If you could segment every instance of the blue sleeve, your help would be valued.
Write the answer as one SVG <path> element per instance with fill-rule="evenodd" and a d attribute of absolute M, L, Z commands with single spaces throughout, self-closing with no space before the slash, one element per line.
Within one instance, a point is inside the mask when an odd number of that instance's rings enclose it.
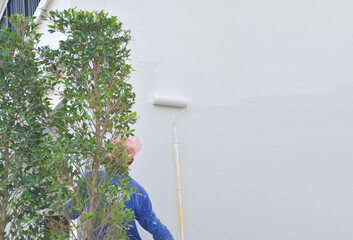
<path fill-rule="evenodd" d="M 152 205 L 148 195 L 146 191 L 145 192 L 143 188 L 139 191 L 140 193 L 135 194 L 136 200 L 134 210 L 136 217 L 136 219 L 143 228 L 153 235 L 154 240 L 174 240 L 173 236 L 172 235 L 166 226 L 164 226 L 161 222 L 156 216 L 152 209 Z"/>
<path fill-rule="evenodd" d="M 77 210 L 77 206 L 75 206 L 75 204 L 72 200 L 68 202 L 65 207 L 64 210 L 65 217 L 66 217 L 69 219 L 75 220 L 79 217 L 81 212 L 82 212 L 82 209 Z M 77 188 L 81 193 L 84 191 L 82 183 L 83 182 L 79 183 L 78 182 Z M 86 190 L 83 194 L 83 196 L 87 196 L 87 192 Z M 81 181 L 84 181 L 84 179 L 82 176 Z M 89 206 L 87 206 L 88 211 L 89 210 Z M 87 176 L 89 176 L 88 174 Z"/>
<path fill-rule="evenodd" d="M 76 220 L 80 215 L 81 211 L 82 212 L 81 208 L 78 212 L 77 207 L 75 204 L 72 200 L 68 202 L 65 207 L 64 210 L 65 217 L 68 217 L 66 218 Z M 80 192 L 83 191 L 81 185 L 81 183 L 80 182 L 77 186 Z M 86 191 L 84 194 L 85 195 L 87 195 Z"/>
<path fill-rule="evenodd" d="M 76 220 L 80 215 L 78 211 L 74 210 L 73 207 L 72 201 L 69 201 L 66 205 L 64 211 L 65 218 L 66 217 L 70 219 Z"/>

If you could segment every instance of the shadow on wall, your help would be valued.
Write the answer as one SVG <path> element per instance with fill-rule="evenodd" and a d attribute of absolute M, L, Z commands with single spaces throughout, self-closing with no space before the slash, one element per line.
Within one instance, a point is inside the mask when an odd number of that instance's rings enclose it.
<path fill-rule="evenodd" d="M 312 240 L 353 239 L 353 204 L 353 140 L 353 83 L 340 84 L 336 91 L 309 95 L 272 96 L 248 99 L 244 99 L 235 107 L 214 107 L 192 106 L 188 115 L 180 121 L 180 136 L 185 136 L 180 141 L 185 212 L 186 236 L 193 239 L 291 240 Z M 211 219 L 217 219 L 216 227 Z"/>

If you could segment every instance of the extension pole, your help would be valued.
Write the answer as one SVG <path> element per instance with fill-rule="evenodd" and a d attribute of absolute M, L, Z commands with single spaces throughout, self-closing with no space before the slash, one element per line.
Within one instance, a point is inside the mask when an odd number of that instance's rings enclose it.
<path fill-rule="evenodd" d="M 180 230 L 181 240 L 184 240 L 183 220 L 182 214 L 182 210 L 181 191 L 180 170 L 179 167 L 179 157 L 178 142 L 176 125 L 174 123 L 173 125 L 173 130 L 174 148 L 174 155 L 176 167 L 177 186 L 178 203 L 179 213 L 179 220 Z"/>
<path fill-rule="evenodd" d="M 183 113 L 189 110 L 188 106 L 188 102 L 186 99 L 180 98 L 154 96 L 153 99 L 153 104 L 155 105 L 168 107 L 185 108 L 186 106 L 186 109 L 180 112 L 173 114 L 173 135 L 174 151 L 174 155 L 176 167 L 177 187 L 178 204 L 179 214 L 179 218 L 180 232 L 181 240 L 184 240 L 183 219 L 182 214 L 181 187 L 180 175 L 179 162 L 179 157 L 178 142 L 176 125 L 175 120 L 176 115 Z"/>

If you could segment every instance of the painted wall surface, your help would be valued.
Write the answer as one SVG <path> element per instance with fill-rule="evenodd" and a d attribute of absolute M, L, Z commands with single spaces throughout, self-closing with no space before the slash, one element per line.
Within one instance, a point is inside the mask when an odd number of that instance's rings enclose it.
<path fill-rule="evenodd" d="M 180 153 L 185 235 L 185 239 L 209 240 L 222 239 L 261 240 L 346 240 L 353 239 L 353 160 L 353 44 L 353 2 L 346 0 L 285 0 L 185 1 L 137 0 L 133 1 L 111 0 L 92 1 L 71 0 L 69 5 L 88 10 L 103 9 L 119 17 L 132 32 L 132 63 L 136 71 L 131 79 L 138 97 L 135 108 L 140 118 L 136 126 L 136 133 L 141 139 L 143 146 L 132 167 L 131 176 L 142 184 L 150 194 L 156 213 L 179 240 L 176 186 L 172 139 L 172 115 L 180 110 L 153 106 L 151 100 L 153 95 L 178 96 L 189 99 L 190 110 L 177 118 Z M 152 239 L 148 234 L 142 232 L 143 239 Z"/>

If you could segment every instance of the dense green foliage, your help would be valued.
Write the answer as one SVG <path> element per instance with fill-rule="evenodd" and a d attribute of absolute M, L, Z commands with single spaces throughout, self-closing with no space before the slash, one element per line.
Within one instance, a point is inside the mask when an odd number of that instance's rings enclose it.
<path fill-rule="evenodd" d="M 103 12 L 87 12 L 70 9 L 61 12 L 53 11 L 47 13 L 46 18 L 50 23 L 49 29 L 50 33 L 59 32 L 66 35 L 66 40 L 60 41 L 59 48 L 54 50 L 47 46 L 37 48 L 41 35 L 35 32 L 37 26 L 32 19 L 17 15 L 10 17 L 10 23 L 18 30 L 14 33 L 4 27 L 0 32 L 0 213 L 0 239 L 69 239 L 77 239 L 81 237 L 91 240 L 95 238 L 108 239 L 126 239 L 126 231 L 134 214 L 128 209 L 124 209 L 124 204 L 132 190 L 130 189 L 127 163 L 129 159 L 126 148 L 119 143 L 113 157 L 108 157 L 113 148 L 111 139 L 128 137 L 135 131 L 129 127 L 136 122 L 136 113 L 131 110 L 136 97 L 128 80 L 132 71 L 129 61 L 130 50 L 126 48 L 130 38 L 130 32 L 122 28 L 122 23 L 115 17 Z M 61 107 L 52 112 L 47 96 L 54 90 L 61 96 Z M 110 179 L 120 173 L 120 184 L 112 185 Z M 74 215 L 80 215 L 79 224 L 71 219 Z M 48 221 L 44 221 L 44 216 L 53 216 Z"/>
<path fill-rule="evenodd" d="M 131 111 L 135 96 L 132 90 L 132 85 L 128 82 L 132 69 L 129 63 L 130 50 L 126 47 L 131 38 L 127 30 L 122 29 L 122 23 L 115 17 L 103 12 L 89 12 L 70 9 L 62 12 L 54 11 L 48 13 L 47 18 L 51 23 L 49 32 L 59 32 L 66 35 L 66 39 L 60 42 L 58 50 L 52 50 L 47 47 L 41 49 L 42 56 L 46 61 L 46 66 L 64 87 L 59 92 L 62 99 L 62 106 L 52 115 L 50 129 L 52 129 L 55 140 L 52 145 L 48 145 L 48 153 L 53 152 L 52 173 L 51 181 L 56 183 L 52 189 L 53 194 L 61 193 L 51 207 L 53 212 L 64 208 L 69 199 L 72 203 L 70 210 L 64 210 L 64 216 L 69 221 L 72 213 L 79 213 L 81 217 L 80 224 L 77 228 L 79 235 L 83 235 L 87 239 L 93 239 L 94 234 L 98 237 L 104 235 L 104 239 L 125 239 L 125 230 L 133 214 L 128 210 L 124 210 L 124 203 L 129 197 L 129 178 L 121 178 L 121 184 L 111 185 L 109 179 L 119 173 L 127 173 L 127 166 L 112 164 L 112 159 L 106 154 L 112 150 L 111 138 L 127 138 L 133 131 L 130 127 L 136 120 L 136 113 Z M 115 162 L 127 162 L 128 157 L 124 148 L 120 145 L 120 154 L 113 157 Z M 101 231 L 109 222 L 110 226 L 106 232 Z M 87 205 L 91 206 L 88 211 Z"/>
<path fill-rule="evenodd" d="M 0 239 L 40 239 L 40 233 L 43 229 L 43 219 L 40 214 L 41 210 L 45 209 L 50 201 L 45 187 L 50 184 L 47 170 L 42 166 L 46 158 L 44 128 L 50 112 L 49 101 L 45 96 L 53 86 L 49 79 L 43 76 L 43 71 L 41 67 L 41 62 L 37 59 L 35 48 L 41 36 L 35 32 L 36 26 L 32 20 L 19 15 L 14 15 L 8 19 L 16 29 L 15 33 L 4 27 L 0 32 L 0 205 Z M 9 230 L 5 231 L 6 225 Z"/>

